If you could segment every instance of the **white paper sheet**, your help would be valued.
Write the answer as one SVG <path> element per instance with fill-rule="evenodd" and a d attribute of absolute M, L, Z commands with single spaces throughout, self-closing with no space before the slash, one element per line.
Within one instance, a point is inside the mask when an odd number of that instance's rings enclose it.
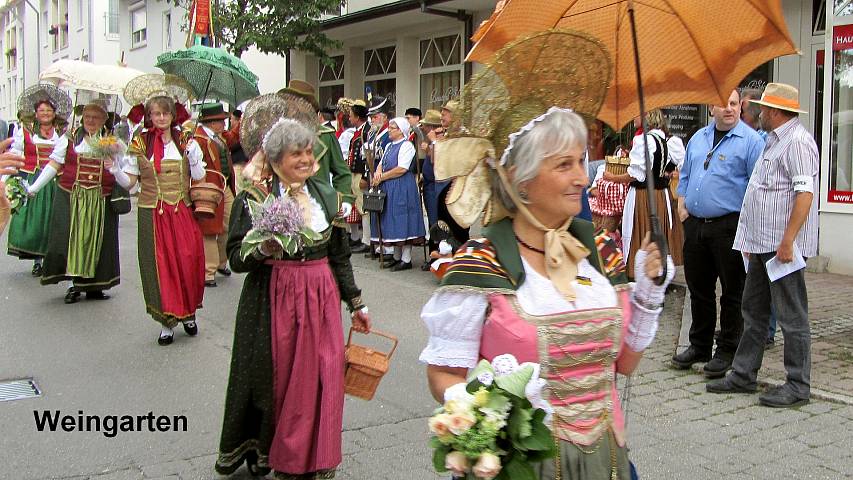
<path fill-rule="evenodd" d="M 771 283 L 789 274 L 799 270 L 805 268 L 806 264 L 796 243 L 793 243 L 793 260 L 788 263 L 784 263 L 778 260 L 777 256 L 773 256 L 766 264 L 767 273 Z"/>

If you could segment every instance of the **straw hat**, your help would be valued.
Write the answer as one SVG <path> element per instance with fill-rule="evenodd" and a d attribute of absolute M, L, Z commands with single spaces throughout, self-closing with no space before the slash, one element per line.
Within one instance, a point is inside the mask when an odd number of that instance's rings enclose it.
<path fill-rule="evenodd" d="M 458 108 L 459 108 L 460 104 L 459 100 L 453 99 L 448 101 L 447 101 L 445 105 L 441 107 L 441 110 L 447 110 L 452 113 L 455 113 Z"/>
<path fill-rule="evenodd" d="M 421 121 L 421 124 L 429 126 L 441 126 L 441 115 L 439 111 L 434 109 L 430 109 L 426 111 L 425 115 Z"/>
<path fill-rule="evenodd" d="M 760 100 L 749 99 L 749 102 L 769 107 L 792 112 L 803 113 L 808 113 L 800 109 L 799 96 L 798 90 L 794 87 L 783 83 L 768 83 Z"/>

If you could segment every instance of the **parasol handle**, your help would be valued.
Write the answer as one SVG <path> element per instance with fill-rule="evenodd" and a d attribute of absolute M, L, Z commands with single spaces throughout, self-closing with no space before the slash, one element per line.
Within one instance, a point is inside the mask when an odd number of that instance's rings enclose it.
<path fill-rule="evenodd" d="M 206 99 L 206 95 L 207 95 L 212 78 L 213 71 L 212 68 L 209 72 L 209 74 L 203 94 L 200 106 L 203 106 Z M 192 129 L 192 133 L 195 134 L 199 123 L 200 114 L 196 119 L 195 123 Z"/>
<path fill-rule="evenodd" d="M 654 279 L 655 285 L 662 285 L 667 277 L 668 263 L 667 259 L 668 251 L 666 240 L 657 213 L 654 179 L 652 173 L 653 166 L 648 149 L 648 125 L 646 119 L 646 114 L 643 89 L 635 19 L 635 8 L 633 0 L 628 0 L 627 7 L 633 43 L 633 47 L 640 114 L 643 131 L 644 146 L 643 150 L 646 175 L 645 174 L 646 189 L 648 193 L 647 200 L 651 230 L 651 241 L 657 244 L 661 256 L 662 274 Z"/>

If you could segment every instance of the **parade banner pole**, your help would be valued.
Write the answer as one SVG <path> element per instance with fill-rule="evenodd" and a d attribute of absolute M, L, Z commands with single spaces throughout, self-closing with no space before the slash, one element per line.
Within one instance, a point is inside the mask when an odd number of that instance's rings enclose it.
<path fill-rule="evenodd" d="M 654 178 L 652 170 L 653 166 L 648 149 L 648 127 L 646 116 L 645 103 L 640 66 L 640 61 L 635 19 L 635 8 L 633 0 L 628 0 L 628 13 L 633 42 L 633 48 L 640 115 L 643 131 L 644 147 L 643 149 L 646 173 L 645 178 L 649 216 L 652 233 L 652 242 L 656 243 L 660 252 L 662 265 L 662 274 L 655 278 L 655 284 L 662 285 L 665 281 L 667 274 L 668 263 L 666 259 L 669 252 L 657 213 Z"/>

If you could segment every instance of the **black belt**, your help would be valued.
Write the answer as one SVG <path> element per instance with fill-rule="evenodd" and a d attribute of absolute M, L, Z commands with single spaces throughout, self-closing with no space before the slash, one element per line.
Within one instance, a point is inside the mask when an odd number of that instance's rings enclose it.
<path fill-rule="evenodd" d="M 734 216 L 739 216 L 739 212 L 734 212 L 718 217 L 708 218 L 698 217 L 690 214 L 690 217 L 695 219 L 703 223 L 713 223 L 719 221 L 728 219 Z"/>

